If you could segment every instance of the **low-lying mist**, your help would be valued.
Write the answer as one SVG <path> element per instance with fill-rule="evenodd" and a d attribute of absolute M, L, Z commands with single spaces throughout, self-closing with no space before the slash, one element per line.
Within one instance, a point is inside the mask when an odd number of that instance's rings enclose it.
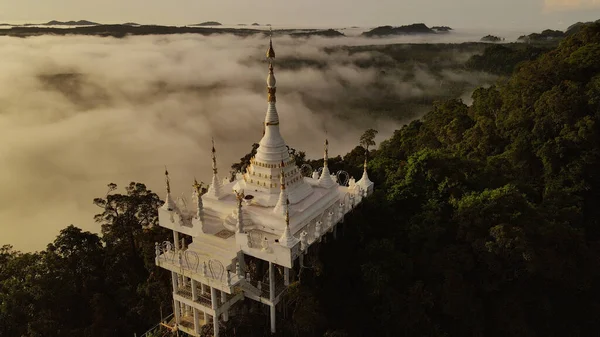
<path fill-rule="evenodd" d="M 221 177 L 261 138 L 266 102 L 265 81 L 267 70 L 264 55 L 268 41 L 259 36 L 243 38 L 228 36 L 173 35 L 134 37 L 120 39 L 77 36 L 58 37 L 0 38 L 0 244 L 11 244 L 24 251 L 43 249 L 66 225 L 73 224 L 96 233 L 99 229 L 92 216 L 101 210 L 93 205 L 91 199 L 105 195 L 107 183 L 113 182 L 122 187 L 131 181 L 143 182 L 162 197 L 164 193 L 164 166 L 168 166 L 175 195 L 190 195 L 193 177 L 206 182 L 210 180 L 210 139 L 214 136 Z M 379 140 L 386 138 L 404 123 L 421 115 L 434 99 L 442 97 L 468 97 L 475 87 L 492 83 L 494 76 L 466 71 L 460 67 L 476 50 L 441 52 L 424 61 L 419 58 L 423 53 L 413 47 L 401 47 L 413 55 L 404 61 L 380 47 L 362 47 L 358 50 L 331 46 L 325 38 L 297 39 L 282 37 L 275 39 L 278 107 L 283 135 L 289 146 L 307 152 L 309 157 L 321 156 L 323 140 L 328 136 L 332 154 L 344 154 L 357 145 L 361 132 L 370 127 L 380 130 Z"/>

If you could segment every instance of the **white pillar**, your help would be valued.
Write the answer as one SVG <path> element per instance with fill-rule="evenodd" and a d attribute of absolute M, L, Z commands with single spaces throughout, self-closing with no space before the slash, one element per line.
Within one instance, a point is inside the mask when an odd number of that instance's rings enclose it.
<path fill-rule="evenodd" d="M 271 305 L 270 308 L 271 332 L 273 335 L 276 331 L 276 315 L 274 299 L 275 299 L 275 288 L 274 267 L 272 263 L 273 262 L 269 262 L 269 288 Z"/>
<path fill-rule="evenodd" d="M 222 314 L 223 321 L 226 322 L 227 322 L 229 317 L 228 313 L 228 309 L 226 309 Z M 227 296 L 225 292 L 223 291 L 221 291 L 221 303 L 224 304 L 227 300 Z"/>
<path fill-rule="evenodd" d="M 179 324 L 180 322 L 180 314 L 181 316 L 180 307 L 180 303 L 176 300 L 174 300 L 174 314 L 176 323 Z"/>
<path fill-rule="evenodd" d="M 218 306 L 218 301 L 219 299 L 217 295 L 217 291 L 215 288 L 211 287 L 211 299 L 212 309 L 216 311 Z M 218 337 L 219 335 L 219 322 L 218 315 L 214 314 L 213 319 L 214 337 Z"/>
<path fill-rule="evenodd" d="M 205 324 L 208 324 L 209 322 L 209 317 L 207 313 L 205 312 L 203 312 L 204 316 L 204 320 Z"/>
<path fill-rule="evenodd" d="M 219 322 L 218 317 L 214 316 L 213 319 L 213 325 L 214 333 L 214 337 L 219 337 Z"/>
<path fill-rule="evenodd" d="M 285 286 L 289 286 L 290 280 L 290 272 L 289 268 L 285 267 L 284 268 L 284 284 Z"/>
<path fill-rule="evenodd" d="M 174 242 L 175 250 L 176 252 L 180 250 L 180 248 L 179 233 L 177 231 L 173 231 L 174 238 Z"/>
<path fill-rule="evenodd" d="M 193 308 L 193 312 L 194 324 L 195 332 L 198 334 L 200 334 L 200 326 L 198 309 L 197 308 Z"/>
<path fill-rule="evenodd" d="M 197 282 L 193 279 L 191 279 L 192 298 L 193 301 L 197 301 L 198 297 L 197 290 Z"/>
<path fill-rule="evenodd" d="M 205 285 L 201 283 L 201 293 L 203 296 L 206 292 L 205 287 Z"/>
<path fill-rule="evenodd" d="M 178 289 L 178 275 L 174 272 L 172 272 L 172 284 L 173 292 L 176 293 Z"/>
<path fill-rule="evenodd" d="M 181 313 L 180 309 L 180 305 L 178 301 L 174 300 L 173 304 L 174 314 L 177 323 L 181 322 L 179 321 Z M 178 275 L 174 272 L 172 272 L 172 283 L 173 293 L 176 294 L 178 289 Z"/>

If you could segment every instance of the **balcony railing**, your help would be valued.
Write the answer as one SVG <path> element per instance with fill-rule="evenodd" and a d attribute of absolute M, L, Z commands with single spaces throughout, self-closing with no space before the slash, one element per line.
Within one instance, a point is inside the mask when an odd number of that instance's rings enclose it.
<path fill-rule="evenodd" d="M 200 288 L 197 288 L 196 292 L 197 296 L 197 299 L 193 302 L 199 303 L 199 304 L 208 308 L 212 308 L 212 303 L 211 299 L 210 294 L 205 293 L 203 294 Z M 188 286 L 183 286 L 178 288 L 176 294 L 190 300 L 193 300 L 191 285 L 186 285 Z"/>
<path fill-rule="evenodd" d="M 227 284 L 229 286 L 234 285 L 239 281 L 239 277 L 233 273 L 228 272 L 226 267 L 219 260 L 213 259 L 209 259 L 194 251 L 190 250 L 176 250 L 172 242 L 166 241 L 161 245 L 156 242 L 155 247 L 156 260 L 157 264 L 164 263 L 170 264 L 178 268 L 183 269 L 193 274 L 197 274 L 203 277 Z"/>

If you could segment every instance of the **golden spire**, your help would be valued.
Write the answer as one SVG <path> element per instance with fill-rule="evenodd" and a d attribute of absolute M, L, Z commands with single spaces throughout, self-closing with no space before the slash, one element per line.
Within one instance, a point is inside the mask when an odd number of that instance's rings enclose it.
<path fill-rule="evenodd" d="M 192 186 L 195 190 L 196 192 L 198 197 L 200 197 L 202 190 L 203 183 L 198 183 L 195 177 L 194 179 L 194 184 Z"/>
<path fill-rule="evenodd" d="M 284 175 L 284 168 L 285 164 L 283 160 L 282 159 L 280 166 L 280 178 L 281 190 L 285 190 L 286 189 Z M 289 204 L 289 201 L 288 202 Z"/>
<path fill-rule="evenodd" d="M 286 228 L 289 232 L 289 220 L 290 222 L 289 213 L 289 199 L 286 198 L 286 203 L 287 205 L 285 215 Z"/>
<path fill-rule="evenodd" d="M 170 182 L 169 175 L 166 165 L 165 168 L 165 177 L 167 193 L 170 193 Z"/>
<path fill-rule="evenodd" d="M 214 141 L 214 138 L 210 138 L 212 139 L 212 164 L 213 172 L 215 175 L 219 172 L 217 172 L 216 158 L 216 153 Z"/>
<path fill-rule="evenodd" d="M 328 165 L 328 139 L 325 140 L 324 151 L 324 166 L 327 167 Z"/>
<path fill-rule="evenodd" d="M 275 52 L 273 48 L 272 39 L 272 28 L 270 27 L 269 35 L 270 41 L 270 43 L 269 48 L 266 54 L 267 58 L 272 59 L 276 58 L 275 57 Z"/>
<path fill-rule="evenodd" d="M 268 102 L 276 102 L 276 81 L 274 73 L 273 66 L 272 62 L 275 57 L 275 53 L 273 47 L 272 40 L 272 36 L 271 38 L 272 33 L 270 31 L 270 43 L 269 48 L 266 55 L 269 60 L 269 73 L 267 79 Z"/>

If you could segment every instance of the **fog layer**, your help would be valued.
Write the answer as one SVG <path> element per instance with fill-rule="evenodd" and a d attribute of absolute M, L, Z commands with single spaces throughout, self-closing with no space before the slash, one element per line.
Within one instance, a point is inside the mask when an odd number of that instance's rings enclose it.
<path fill-rule="evenodd" d="M 70 37 L 0 38 L 0 244 L 10 243 L 20 250 L 41 250 L 69 223 L 96 232 L 100 227 L 93 222 L 93 215 L 101 210 L 92 205 L 92 198 L 105 195 L 107 183 L 113 182 L 122 187 L 130 181 L 143 182 L 163 197 L 163 170 L 168 165 L 175 194 L 189 194 L 194 176 L 206 182 L 210 180 L 210 138 L 215 137 L 220 172 L 226 175 L 231 164 L 250 151 L 251 144 L 260 140 L 266 104 L 265 81 L 267 70 L 264 57 L 267 41 L 260 37 L 238 38 L 227 36 L 178 35 L 135 37 L 120 39 L 92 37 Z M 356 146 L 360 135 L 366 128 L 373 127 L 380 131 L 380 141 L 409 119 L 374 118 L 367 107 L 347 103 L 376 98 L 382 85 L 387 88 L 386 95 L 402 98 L 424 96 L 428 90 L 440 91 L 439 81 L 467 81 L 471 87 L 492 82 L 492 76 L 447 70 L 434 79 L 425 65 L 414 66 L 409 82 L 399 71 L 382 73 L 380 69 L 355 66 L 359 60 L 385 56 L 378 52 L 349 53 L 342 50 L 328 54 L 322 50 L 328 45 L 327 39 L 294 40 L 286 37 L 274 41 L 279 63 L 274 64 L 278 87 L 278 104 L 282 133 L 288 145 L 307 152 L 310 157 L 320 156 L 326 132 L 333 154 L 343 154 Z M 292 67 L 285 65 L 285 56 L 325 63 L 326 66 L 314 67 L 302 64 Z M 469 97 L 471 88 L 458 96 Z"/>

